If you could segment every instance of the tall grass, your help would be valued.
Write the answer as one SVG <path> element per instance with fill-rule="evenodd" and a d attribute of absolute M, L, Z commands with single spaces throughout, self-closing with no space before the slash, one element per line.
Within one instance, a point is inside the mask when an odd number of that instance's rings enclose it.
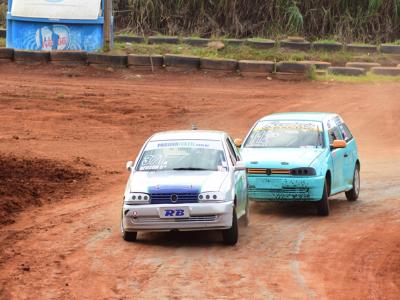
<path fill-rule="evenodd" d="M 379 42 L 399 39 L 400 25 L 400 0 L 247 0 L 114 0 L 115 17 L 117 28 L 122 29 L 127 29 L 137 34 L 155 34 L 177 35 L 181 34 L 203 36 L 207 37 L 217 35 L 236 37 L 262 36 L 269 37 L 292 34 L 299 34 L 304 35 L 311 39 L 315 39 L 329 36 L 346 41 L 353 40 L 375 42 Z"/>
<path fill-rule="evenodd" d="M 1 0 L 0 1 L 0 27 L 5 27 L 7 11 L 7 1 Z"/>

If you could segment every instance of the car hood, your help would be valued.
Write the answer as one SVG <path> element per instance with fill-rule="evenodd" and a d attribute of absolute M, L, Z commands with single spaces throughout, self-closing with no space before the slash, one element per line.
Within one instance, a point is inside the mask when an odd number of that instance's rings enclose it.
<path fill-rule="evenodd" d="M 313 161 L 324 152 L 325 149 L 317 148 L 243 148 L 241 152 L 243 159 L 246 163 L 246 167 L 257 168 L 283 168 L 288 169 L 300 167 L 306 167 L 310 166 Z"/>
<path fill-rule="evenodd" d="M 131 173 L 128 185 L 130 192 L 139 192 L 148 193 L 155 190 L 162 192 L 163 191 L 170 191 L 177 192 L 187 190 L 202 192 L 211 191 L 215 192 L 220 191 L 222 184 L 229 174 L 228 172 L 212 171 L 151 171 L 149 172 L 141 171 Z"/>

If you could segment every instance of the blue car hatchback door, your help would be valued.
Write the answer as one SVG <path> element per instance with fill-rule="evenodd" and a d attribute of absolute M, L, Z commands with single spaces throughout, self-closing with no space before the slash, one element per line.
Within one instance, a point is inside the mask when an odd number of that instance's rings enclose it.
<path fill-rule="evenodd" d="M 248 185 L 248 199 L 255 201 L 312 201 L 316 203 L 317 210 L 319 215 L 329 215 L 329 204 L 328 197 L 344 191 L 349 202 L 357 200 L 360 190 L 360 162 L 355 139 L 344 121 L 339 115 L 331 113 L 281 113 L 267 116 L 257 121 L 251 129 L 243 142 L 239 139 L 235 140 L 236 146 L 241 147 L 241 153 L 246 164 Z"/>

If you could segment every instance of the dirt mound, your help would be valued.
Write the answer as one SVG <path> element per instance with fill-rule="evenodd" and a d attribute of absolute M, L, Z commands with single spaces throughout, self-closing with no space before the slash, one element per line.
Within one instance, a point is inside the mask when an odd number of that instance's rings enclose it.
<path fill-rule="evenodd" d="M 12 223 L 15 213 L 19 212 L 33 205 L 39 206 L 46 202 L 61 199 L 70 194 L 81 187 L 83 182 L 88 179 L 89 172 L 75 169 L 62 163 L 46 159 L 23 159 L 11 156 L 0 155 L 0 224 Z"/>

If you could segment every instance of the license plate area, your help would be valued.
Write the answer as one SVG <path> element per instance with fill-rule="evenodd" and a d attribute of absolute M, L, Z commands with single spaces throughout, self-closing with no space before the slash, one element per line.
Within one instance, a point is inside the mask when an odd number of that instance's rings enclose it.
<path fill-rule="evenodd" d="M 186 207 L 172 208 L 174 207 L 169 207 L 167 208 L 160 208 L 160 218 L 167 219 L 185 218 L 189 218 L 190 216 L 189 209 Z"/>
<path fill-rule="evenodd" d="M 280 179 L 265 177 L 261 178 L 257 178 L 256 184 L 256 188 L 263 188 L 278 189 L 282 189 L 282 182 Z"/>

